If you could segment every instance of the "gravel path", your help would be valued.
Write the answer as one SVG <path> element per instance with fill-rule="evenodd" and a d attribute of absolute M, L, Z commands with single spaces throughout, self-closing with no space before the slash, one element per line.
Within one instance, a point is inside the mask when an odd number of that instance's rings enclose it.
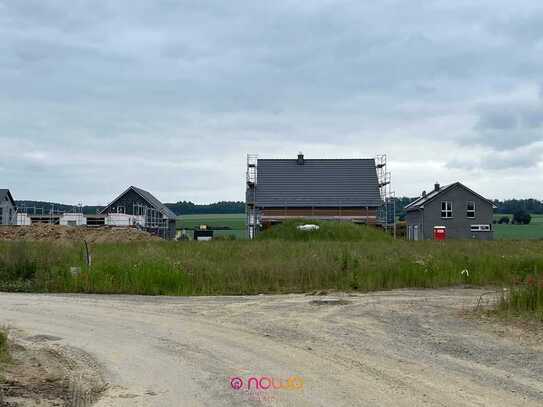
<path fill-rule="evenodd" d="M 61 338 L 55 345 L 77 348 L 94 357 L 109 387 L 97 406 L 305 406 L 543 406 L 543 346 L 538 337 L 491 322 L 465 317 L 464 313 L 473 309 L 482 290 L 450 289 L 445 290 L 402 290 L 370 294 L 317 296 L 289 295 L 276 296 L 183 298 L 122 296 L 0 294 L 0 325 L 14 326 L 16 335 L 49 335 Z M 250 377 L 261 379 L 262 388 L 247 390 Z M 288 388 L 266 390 L 269 379 Z M 242 388 L 236 391 L 231 385 L 232 378 L 241 378 Z"/>

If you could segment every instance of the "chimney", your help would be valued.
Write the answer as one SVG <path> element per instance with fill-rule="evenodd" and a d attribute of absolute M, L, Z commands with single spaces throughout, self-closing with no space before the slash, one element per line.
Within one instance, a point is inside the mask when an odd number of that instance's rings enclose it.
<path fill-rule="evenodd" d="M 422 191 L 422 197 L 426 197 L 427 194 L 426 191 Z"/>
<path fill-rule="evenodd" d="M 300 165 L 304 165 L 304 157 L 303 153 L 300 152 L 298 155 L 297 160 L 297 164 Z"/>
<path fill-rule="evenodd" d="M 441 190 L 440 189 L 440 184 L 436 182 L 434 186 L 434 190 L 437 191 Z"/>

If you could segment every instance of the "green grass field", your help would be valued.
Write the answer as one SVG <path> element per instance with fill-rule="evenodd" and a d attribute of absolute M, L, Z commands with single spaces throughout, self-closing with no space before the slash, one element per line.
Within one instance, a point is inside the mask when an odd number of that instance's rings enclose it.
<path fill-rule="evenodd" d="M 323 290 L 359 291 L 363 292 L 401 288 L 434 288 L 458 285 L 503 287 L 513 294 L 504 296 L 498 311 L 504 315 L 527 315 L 543 319 L 543 240 L 497 240 L 493 241 L 451 240 L 444 242 L 394 240 L 379 229 L 348 223 L 322 222 L 319 231 L 301 232 L 296 229 L 296 222 L 289 222 L 263 232 L 254 240 L 197 242 L 193 241 L 171 242 L 163 241 L 93 244 L 90 248 L 93 261 L 90 267 L 85 264 L 85 252 L 81 242 L 22 242 L 0 241 L 0 291 L 97 293 L 159 295 L 222 295 L 276 293 L 299 293 Z M 187 227 L 203 223 L 221 226 L 228 224 L 235 230 L 244 224 L 241 215 L 195 216 L 181 218 L 181 225 Z M 541 227 L 542 217 L 536 217 L 534 227 Z"/>
<path fill-rule="evenodd" d="M 543 239 L 543 215 L 532 215 L 532 222 L 528 225 L 497 224 L 493 225 L 495 228 L 495 239 L 512 240 L 526 240 Z M 508 216 L 498 214 L 494 216 L 497 221 L 503 216 Z"/>
<path fill-rule="evenodd" d="M 208 225 L 211 229 L 228 227 L 228 230 L 214 230 L 214 237 L 229 236 L 234 236 L 238 239 L 245 239 L 247 235 L 245 224 L 245 214 L 199 214 L 197 215 L 183 215 L 178 217 L 177 224 L 177 229 L 192 229 L 201 225 L 204 224 Z M 188 233 L 189 237 L 192 238 L 192 233 Z"/>
<path fill-rule="evenodd" d="M 296 231 L 286 225 L 284 233 L 272 230 L 262 233 L 256 241 L 167 242 L 163 241 L 97 244 L 91 245 L 92 267 L 85 266 L 83 245 L 79 242 L 0 242 L 0 290 L 9 291 L 102 293 L 165 295 L 215 295 L 306 292 L 327 289 L 354 291 L 367 291 L 414 287 L 442 287 L 461 284 L 508 287 L 533 275 L 539 280 L 543 273 L 543 241 L 424 241 L 416 242 L 392 239 L 376 229 L 350 224 L 329 223 L 313 234 L 299 238 Z M 73 274 L 71 267 L 79 267 L 82 272 Z"/>

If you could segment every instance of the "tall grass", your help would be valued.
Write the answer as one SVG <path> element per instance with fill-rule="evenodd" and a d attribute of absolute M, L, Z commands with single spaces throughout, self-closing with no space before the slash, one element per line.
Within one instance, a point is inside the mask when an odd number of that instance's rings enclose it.
<path fill-rule="evenodd" d="M 63 288 L 57 283 L 69 277 L 69 264 L 80 264 L 83 257 L 83 247 L 80 243 L 70 244 L 59 244 L 32 242 L 0 242 L 0 290 L 9 291 L 38 291 L 57 290 Z"/>
<path fill-rule="evenodd" d="M 51 243 L 0 243 L 0 289 L 10 291 L 108 293 L 163 295 L 204 295 L 303 292 L 325 289 L 368 291 L 409 287 L 439 287 L 462 284 L 508 286 L 515 281 L 522 281 L 529 275 L 539 276 L 543 268 L 543 242 L 481 242 L 475 241 L 419 242 L 391 241 L 387 238 L 380 240 L 356 241 L 335 241 L 325 240 L 303 241 L 272 239 L 253 241 L 175 242 L 151 242 L 119 244 L 98 244 L 91 247 L 93 262 L 90 268 L 86 266 L 81 244 L 62 245 Z M 82 272 L 71 274 L 70 267 L 79 267 Z"/>
<path fill-rule="evenodd" d="M 7 333 L 5 330 L 0 328 L 0 364 L 2 364 L 8 361 L 9 360 L 8 345 L 8 340 Z M 1 372 L 1 367 L 0 369 L 0 374 Z"/>
<path fill-rule="evenodd" d="M 543 321 L 543 280 L 539 275 L 539 279 L 530 274 L 523 283 L 512 286 L 508 291 L 504 291 L 499 301 L 497 309 L 499 314 L 509 317 L 513 317 L 528 318 Z"/>

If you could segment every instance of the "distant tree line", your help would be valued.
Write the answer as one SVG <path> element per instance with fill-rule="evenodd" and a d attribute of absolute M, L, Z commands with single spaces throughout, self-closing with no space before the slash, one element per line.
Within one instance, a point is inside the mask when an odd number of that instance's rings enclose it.
<path fill-rule="evenodd" d="M 240 201 L 224 201 L 208 204 L 197 204 L 187 201 L 184 201 L 171 204 L 164 204 L 178 215 L 185 214 L 214 214 L 241 213 L 245 213 L 245 203 Z M 81 210 L 85 214 L 96 214 L 105 207 L 99 206 L 81 206 L 39 201 L 30 201 L 16 201 L 16 204 L 19 209 L 25 209 L 32 214 L 44 214 L 72 212 Z"/>
<path fill-rule="evenodd" d="M 188 201 L 183 201 L 173 204 L 167 204 L 165 205 L 178 215 L 185 214 L 220 214 L 241 213 L 245 213 L 245 203 L 241 201 L 224 201 L 208 204 L 198 204 Z"/>
<path fill-rule="evenodd" d="M 496 213 L 503 214 L 513 214 L 517 212 L 522 211 L 533 214 L 543 214 L 543 201 L 535 199 L 512 199 L 503 201 L 497 200 L 493 201 L 497 207 Z"/>

